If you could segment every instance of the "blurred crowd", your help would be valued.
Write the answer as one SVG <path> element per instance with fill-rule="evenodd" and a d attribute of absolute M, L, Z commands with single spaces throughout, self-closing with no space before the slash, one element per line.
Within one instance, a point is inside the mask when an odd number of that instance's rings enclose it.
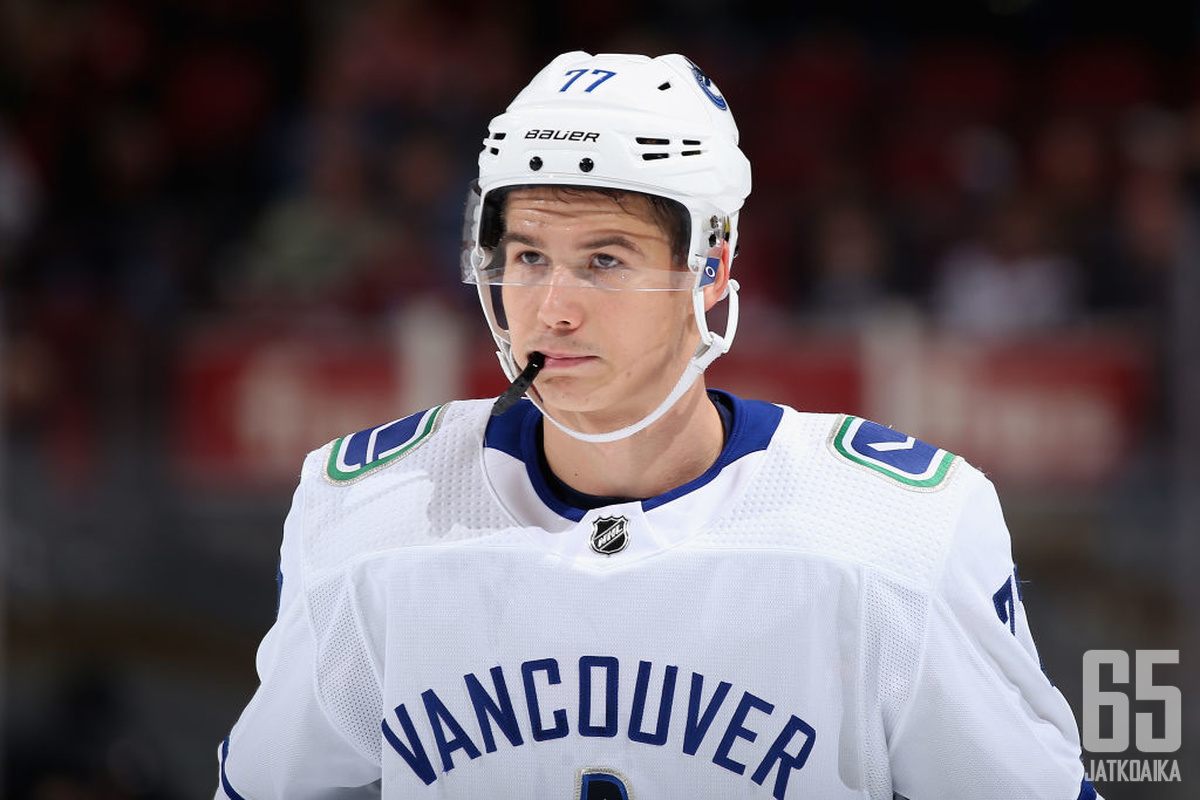
<path fill-rule="evenodd" d="M 458 283 L 460 209 L 486 123 L 550 56 L 565 48 L 686 53 L 711 75 L 729 98 L 755 171 L 755 187 L 742 216 L 742 248 L 736 267 L 752 320 L 772 318 L 849 331 L 896 303 L 913 307 L 941 330 L 971 337 L 1015 337 L 1083 326 L 1126 324 L 1154 333 L 1179 266 L 1193 174 L 1200 164 L 1200 70 L 1190 18 L 1152 38 L 1124 28 L 1078 25 L 1054 2 L 985 3 L 956 29 L 931 30 L 734 2 L 564 4 L 409 0 L 289 3 L 282 0 L 0 0 L 0 370 L 9 456 L 45 461 L 64 492 L 86 494 L 114 448 L 156 446 L 174 354 L 196 320 L 343 316 L 386 322 L 417 301 L 469 312 L 474 297 Z M 37 798 L 152 796 L 114 787 L 105 795 L 55 785 Z"/>
<path fill-rule="evenodd" d="M 1011 336 L 1056 330 L 1102 316 L 1156 310 L 1178 252 L 1183 229 L 1185 177 L 1200 155 L 1200 118 L 1195 114 L 1200 64 L 1172 59 L 1144 43 L 1112 37 L 1065 42 L 1061 47 L 1030 53 L 965 38 L 932 42 L 891 57 L 874 52 L 863 38 L 843 33 L 795 40 L 770 57 L 743 121 L 748 143 L 759 176 L 751 242 L 767 242 L 768 251 L 752 256 L 768 287 L 788 287 L 792 308 L 835 323 L 854 324 L 889 295 L 910 299 L 948 332 L 974 336 Z"/>
<path fill-rule="evenodd" d="M 543 3 L 409 2 L 383 0 L 299 6 L 278 0 L 150 2 L 134 0 L 4 0 L 0 20 L 0 275 L 4 291 L 5 407 L 11 431 L 37 431 L 67 475 L 85 471 L 89 436 L 142 434 L 155 421 L 172 346 L 198 315 L 350 313 L 365 318 L 397 314 L 415 298 L 434 298 L 455 309 L 467 301 L 456 268 L 461 203 L 486 122 L 550 55 L 566 46 L 690 53 L 731 98 L 755 172 L 755 189 L 744 213 L 739 272 L 746 300 L 764 312 L 851 329 L 896 300 L 912 304 L 943 328 L 971 336 L 1017 336 L 1110 317 L 1156 314 L 1180 248 L 1185 177 L 1200 157 L 1200 61 L 1159 41 L 1041 21 L 1042 40 L 1006 41 L 1003 35 L 1031 22 L 993 15 L 991 30 L 925 34 L 784 14 L 777 25 L 752 3 L 744 15 L 715 0 L 685 18 L 671 2 L 641 10 L 619 2 L 603 13 Z"/>

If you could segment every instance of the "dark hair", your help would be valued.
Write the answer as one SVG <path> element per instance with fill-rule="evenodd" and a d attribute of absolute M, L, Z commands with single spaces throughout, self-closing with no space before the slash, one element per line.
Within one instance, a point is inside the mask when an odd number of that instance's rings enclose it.
<path fill-rule="evenodd" d="M 494 248 L 503 236 L 505 229 L 505 213 L 508 195 L 514 190 L 530 188 L 551 188 L 559 199 L 566 199 L 589 195 L 600 195 L 610 198 L 624 210 L 623 201 L 630 197 L 640 197 L 648 201 L 652 220 L 666 235 L 676 266 L 684 266 L 687 262 L 690 239 L 690 216 L 685 206 L 680 202 L 659 196 L 617 188 L 568 185 L 544 185 L 530 184 L 505 187 L 490 192 L 485 200 L 481 221 L 480 242 L 485 247 Z"/>

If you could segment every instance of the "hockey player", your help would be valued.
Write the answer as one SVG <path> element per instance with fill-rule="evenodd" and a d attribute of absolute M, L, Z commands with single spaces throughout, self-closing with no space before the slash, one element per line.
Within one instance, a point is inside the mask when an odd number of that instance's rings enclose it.
<path fill-rule="evenodd" d="M 550 62 L 488 128 L 466 214 L 462 271 L 476 287 L 512 388 L 497 400 L 457 401 L 338 439 L 309 456 L 283 531 L 279 612 L 257 655 L 261 686 L 219 749 L 219 798 L 582 798 L 586 800 L 733 798 L 1084 800 L 1097 796 L 1084 776 L 1075 721 L 1064 699 L 1042 673 L 1014 574 L 1010 542 L 993 486 L 979 471 L 949 452 L 854 416 L 809 413 L 706 389 L 702 373 L 732 342 L 737 324 L 737 284 L 730 274 L 750 172 L 726 98 L 702 71 L 682 56 L 591 55 L 573 51 Z M 706 313 L 723 300 L 729 308 L 721 334 L 709 329 Z"/>

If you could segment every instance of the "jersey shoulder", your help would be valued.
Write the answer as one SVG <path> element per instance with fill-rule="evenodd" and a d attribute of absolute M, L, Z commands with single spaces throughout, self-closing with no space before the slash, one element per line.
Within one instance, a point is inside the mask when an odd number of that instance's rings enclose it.
<path fill-rule="evenodd" d="M 481 410 L 487 405 L 485 401 L 468 400 L 449 402 L 380 424 L 338 437 L 309 453 L 305 461 L 303 479 L 318 479 L 331 486 L 349 486 L 381 472 L 428 460 L 428 458 L 414 458 L 423 447 L 431 450 L 426 455 L 436 457 L 460 445 L 464 435 L 469 439 Z"/>
<path fill-rule="evenodd" d="M 970 499 L 990 482 L 961 457 L 892 429 L 852 415 L 802 412 L 787 407 L 765 462 L 732 518 L 739 527 L 737 540 L 804 553 L 844 564 L 853 564 L 898 577 L 909 585 L 931 587 L 966 517 L 985 512 Z"/>
<path fill-rule="evenodd" d="M 936 491 L 945 487 L 951 480 L 962 459 L 951 452 L 879 423 L 856 416 L 843 414 L 834 418 L 826 442 L 829 450 L 836 459 L 866 470 L 904 489 L 922 491 Z"/>
<path fill-rule="evenodd" d="M 483 434 L 490 407 L 487 401 L 455 401 L 335 439 L 307 456 L 294 510 L 304 522 L 297 528 L 307 574 L 321 574 L 357 560 L 411 546 L 457 542 L 495 530 L 502 522 L 483 479 L 480 461 Z"/>
<path fill-rule="evenodd" d="M 344 484 L 360 480 L 370 474 L 412 453 L 420 446 L 434 437 L 446 415 L 449 404 L 444 404 L 408 416 L 337 438 L 326 446 L 327 455 L 324 459 L 324 477 L 334 484 Z"/>
<path fill-rule="evenodd" d="M 853 475 L 856 479 L 844 483 L 848 491 L 936 493 L 948 489 L 961 480 L 972 481 L 972 474 L 982 477 L 965 459 L 946 449 L 886 425 L 852 414 L 801 412 L 783 405 L 786 423 L 780 426 L 780 435 L 776 437 L 782 461 L 802 464 L 809 478 Z"/>

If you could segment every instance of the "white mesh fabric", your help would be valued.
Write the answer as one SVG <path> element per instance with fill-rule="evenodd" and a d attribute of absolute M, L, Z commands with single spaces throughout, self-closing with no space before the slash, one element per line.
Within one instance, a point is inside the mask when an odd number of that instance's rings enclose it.
<path fill-rule="evenodd" d="M 863 721 L 860 734 L 864 753 L 888 753 L 888 732 L 895 730 L 912 694 L 912 679 L 919 671 L 923 633 L 927 624 L 928 599 L 926 595 L 890 581 L 873 578 L 864 582 L 863 647 L 861 655 L 865 690 L 861 710 Z M 867 759 L 862 766 L 866 786 L 872 798 L 890 798 L 892 794 L 891 766 L 889 760 Z"/>
<path fill-rule="evenodd" d="M 900 581 L 918 587 L 930 587 L 945 555 L 953 524 L 961 510 L 966 480 L 950 480 L 936 493 L 911 491 L 834 456 L 824 445 L 836 416 L 821 414 L 802 414 L 788 409 L 785 413 L 768 458 L 738 504 L 711 528 L 706 538 L 708 545 L 732 548 L 783 547 L 863 565 L 892 575 Z M 959 465 L 959 473 L 976 472 L 966 464 Z"/>
<path fill-rule="evenodd" d="M 309 609 L 316 639 L 318 692 L 328 714 L 358 750 L 378 764 L 381 759 L 380 731 L 377 721 L 383 717 L 383 703 L 378 669 L 367 650 L 347 581 L 340 575 L 308 590 Z"/>
<path fill-rule="evenodd" d="M 355 570 L 373 558 L 402 547 L 426 545 L 491 535 L 508 521 L 495 504 L 478 502 L 489 493 L 480 466 L 480 444 L 488 402 L 451 403 L 438 430 L 411 453 L 352 484 L 341 485 L 322 479 L 329 456 L 329 446 L 310 455 L 305 464 L 305 480 L 308 486 L 303 543 L 303 569 L 306 595 L 317 648 L 317 686 L 325 711 L 358 750 L 378 763 L 381 757 L 379 720 L 383 717 L 379 654 L 387 632 L 379 627 L 386 619 L 373 619 L 374 629 L 363 622 L 363 614 L 353 588 Z M 466 413 L 477 417 L 468 424 L 456 424 Z M 405 497 L 404 507 L 397 508 L 396 497 Z"/>
<path fill-rule="evenodd" d="M 840 621 L 838 636 L 855 638 L 851 645 L 858 671 L 852 683 L 843 688 L 851 700 L 844 723 L 847 733 L 841 748 L 839 768 L 846 785 L 859 785 L 873 798 L 889 800 L 893 794 L 887 742 L 909 700 L 919 665 L 930 599 L 962 509 L 967 487 L 979 474 L 967 464 L 957 464 L 953 477 L 936 492 L 912 491 L 835 456 L 825 444 L 837 415 L 799 414 L 788 409 L 767 459 L 740 501 L 703 538 L 704 546 L 739 550 L 754 548 L 789 550 L 822 561 L 832 562 L 861 575 L 856 619 Z"/>
<path fill-rule="evenodd" d="M 349 559 L 359 559 L 399 547 L 449 542 L 490 535 L 510 522 L 495 504 L 478 501 L 491 494 L 481 469 L 482 436 L 490 405 L 488 401 L 461 401 L 448 405 L 438 430 L 411 452 L 354 484 L 340 485 L 323 480 L 314 481 L 304 551 L 306 569 L 314 576 L 344 567 Z M 305 472 L 323 473 L 329 453 L 329 445 L 309 457 Z M 394 498 L 404 496 L 406 505 L 398 509 Z"/>

